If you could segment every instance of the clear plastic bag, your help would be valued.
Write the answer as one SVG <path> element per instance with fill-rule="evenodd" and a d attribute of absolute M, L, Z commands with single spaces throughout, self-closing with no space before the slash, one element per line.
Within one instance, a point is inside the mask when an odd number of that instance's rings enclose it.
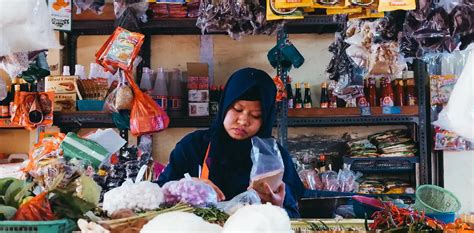
<path fill-rule="evenodd" d="M 2 57 L 0 57 L 0 68 L 6 71 L 10 77 L 12 79 L 20 75 L 22 72 L 27 70 L 31 61 L 28 58 L 28 53 L 26 52 L 19 52 L 17 53 L 13 53 L 13 54 Z"/>
<path fill-rule="evenodd" d="M 474 95 L 472 90 L 474 90 L 474 82 L 472 78 L 474 74 L 474 54 L 473 50 L 468 50 L 469 56 L 464 67 L 464 69 L 457 82 L 452 92 L 447 105 L 440 113 L 437 121 L 433 123 L 435 125 L 447 130 L 452 131 L 470 141 L 474 141 L 474 127 L 472 123 L 474 120 Z"/>
<path fill-rule="evenodd" d="M 342 192 L 353 192 L 354 190 L 358 190 L 359 184 L 356 180 L 360 178 L 363 175 L 360 173 L 355 173 L 354 171 L 350 170 L 350 165 L 344 164 L 344 165 L 343 169 L 339 171 L 338 175 L 339 187 L 339 191 Z"/>
<path fill-rule="evenodd" d="M 141 22 L 146 23 L 147 19 L 146 12 L 148 8 L 148 1 L 144 0 L 114 0 L 114 9 L 115 15 L 117 19 L 121 18 L 128 7 Z"/>
<path fill-rule="evenodd" d="M 76 8 L 76 14 L 81 14 L 83 11 L 90 10 L 99 15 L 100 14 L 102 14 L 105 4 L 105 0 L 75 0 L 73 1 Z"/>
<path fill-rule="evenodd" d="M 209 185 L 204 182 L 197 179 L 191 177 L 186 173 L 184 178 L 178 181 L 172 181 L 165 183 L 162 188 L 166 205 L 167 204 L 175 204 L 181 202 L 189 204 L 193 206 L 202 206 L 215 205 L 217 202 L 217 194 L 213 188 Z"/>
<path fill-rule="evenodd" d="M 0 12 L 0 28 L 2 29 L 0 35 L 0 56 L 3 56 L 15 53 L 57 48 L 61 47 L 52 28 L 50 14 L 45 0 L 32 0 L 30 1 L 2 1 L 2 6 Z"/>
<path fill-rule="evenodd" d="M 7 91 L 7 87 L 6 83 L 4 79 L 0 77 L 0 101 L 4 100 L 7 96 L 8 92 Z"/>
<path fill-rule="evenodd" d="M 323 190 L 323 184 L 319 176 L 319 174 L 317 170 L 315 169 L 304 169 L 298 173 L 300 178 L 305 186 L 305 188 L 313 190 Z"/>
<path fill-rule="evenodd" d="M 282 182 L 283 174 L 284 170 L 284 166 L 280 151 L 277 144 L 276 140 L 272 138 L 260 138 L 255 136 L 251 138 L 252 144 L 251 158 L 253 163 L 250 176 L 251 184 L 250 186 L 254 189 L 258 191 L 265 190 L 264 184 L 268 184 L 272 190 L 276 191 Z"/>
<path fill-rule="evenodd" d="M 323 190 L 328 191 L 339 191 L 339 187 L 338 174 L 337 172 L 331 170 L 329 171 L 323 172 L 321 175 L 321 179 L 323 183 Z"/>
<path fill-rule="evenodd" d="M 221 210 L 230 215 L 234 213 L 239 209 L 247 205 L 260 204 L 261 204 L 261 200 L 258 194 L 255 190 L 251 189 L 236 196 L 232 199 L 229 201 L 221 202 L 217 203 L 216 207 Z"/>

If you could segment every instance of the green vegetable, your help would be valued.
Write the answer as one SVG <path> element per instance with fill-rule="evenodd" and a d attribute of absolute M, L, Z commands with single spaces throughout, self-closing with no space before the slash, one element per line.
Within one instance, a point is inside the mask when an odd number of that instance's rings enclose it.
<path fill-rule="evenodd" d="M 8 220 L 12 218 L 15 214 L 17 210 L 16 208 L 10 206 L 0 205 L 0 220 Z"/>
<path fill-rule="evenodd" d="M 227 220 L 229 217 L 229 215 L 214 207 L 209 207 L 211 208 L 197 208 L 192 212 L 196 215 L 201 217 L 206 221 L 211 223 L 215 223 L 223 225 Z"/>
<path fill-rule="evenodd" d="M 0 196 L 6 195 L 5 194 L 6 192 L 11 183 L 19 179 L 11 178 L 3 178 L 1 179 L 0 180 Z"/>
<path fill-rule="evenodd" d="M 95 205 L 98 205 L 100 198 L 100 194 L 102 190 L 102 188 L 91 178 L 85 175 L 81 175 L 80 177 L 75 180 L 76 189 L 74 190 L 76 191 L 75 195 L 85 201 L 89 203 L 91 203 Z"/>
<path fill-rule="evenodd" d="M 5 194 L 4 198 L 5 202 L 6 205 L 11 206 L 17 208 L 19 207 L 21 200 L 17 200 L 16 198 L 17 194 L 18 194 L 22 191 L 26 184 L 26 182 L 18 180 L 14 180 L 9 186 L 6 191 Z"/>

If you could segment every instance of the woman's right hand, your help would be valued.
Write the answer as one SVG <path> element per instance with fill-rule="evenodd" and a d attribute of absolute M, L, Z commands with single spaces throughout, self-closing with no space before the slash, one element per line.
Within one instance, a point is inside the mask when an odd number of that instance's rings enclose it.
<path fill-rule="evenodd" d="M 225 196 L 223 192 L 221 191 L 219 187 L 215 185 L 212 181 L 208 179 L 194 178 L 192 178 L 198 180 L 207 184 L 211 186 L 217 194 L 217 200 L 219 201 L 223 201 L 225 200 Z"/>

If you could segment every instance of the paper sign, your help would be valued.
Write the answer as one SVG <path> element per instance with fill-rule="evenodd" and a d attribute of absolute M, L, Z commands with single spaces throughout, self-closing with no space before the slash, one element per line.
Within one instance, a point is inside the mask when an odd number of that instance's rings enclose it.
<path fill-rule="evenodd" d="M 56 30 L 71 31 L 72 15 L 71 16 L 72 6 L 72 0 L 49 0 L 48 3 L 51 16 L 51 22 L 54 30 L 55 29 Z"/>

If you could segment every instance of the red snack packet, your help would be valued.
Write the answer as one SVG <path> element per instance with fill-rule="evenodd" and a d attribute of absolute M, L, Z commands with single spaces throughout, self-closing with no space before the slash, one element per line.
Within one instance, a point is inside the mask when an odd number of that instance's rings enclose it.
<path fill-rule="evenodd" d="M 285 86 L 284 85 L 282 81 L 279 76 L 275 76 L 273 79 L 274 82 L 277 88 L 277 90 L 276 101 L 279 102 L 286 98 L 287 97 L 286 92 Z"/>
<path fill-rule="evenodd" d="M 138 33 L 129 31 L 120 27 L 117 27 L 113 34 L 106 41 L 96 54 L 96 62 L 101 65 L 107 70 L 114 73 L 120 68 L 126 71 L 131 71 L 133 68 L 133 63 L 138 54 L 145 37 L 143 34 Z"/>

